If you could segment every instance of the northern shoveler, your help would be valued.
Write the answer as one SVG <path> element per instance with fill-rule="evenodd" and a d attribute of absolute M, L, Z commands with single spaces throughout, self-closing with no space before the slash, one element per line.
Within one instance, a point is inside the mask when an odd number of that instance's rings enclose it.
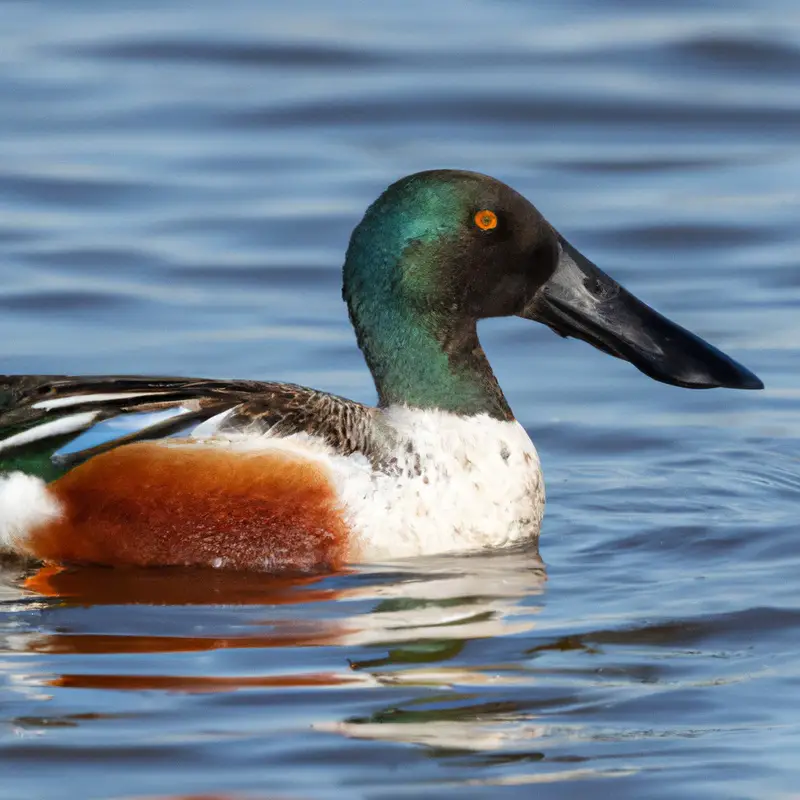
<path fill-rule="evenodd" d="M 513 315 L 544 323 L 560 335 L 577 337 L 632 364 L 655 380 L 690 388 L 764 388 L 758 377 L 712 346 L 650 309 L 574 249 L 523 196 L 495 179 L 468 171 L 436 170 L 411 175 L 391 185 L 368 210 L 352 234 L 344 265 L 343 297 L 379 395 L 377 408 L 293 384 L 177 378 L 5 376 L 0 384 L 0 542 L 5 549 L 51 562 L 117 565 L 209 565 L 245 569 L 322 569 L 353 562 L 498 547 L 538 536 L 546 499 L 537 451 L 509 407 L 477 338 L 478 319 Z M 177 413 L 132 433 L 67 455 L 57 452 L 97 423 L 122 414 L 170 409 Z"/>

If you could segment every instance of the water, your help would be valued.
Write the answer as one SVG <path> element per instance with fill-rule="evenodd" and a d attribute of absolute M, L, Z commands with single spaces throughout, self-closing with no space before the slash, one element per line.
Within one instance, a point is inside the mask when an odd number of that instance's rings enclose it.
<path fill-rule="evenodd" d="M 798 523 L 800 496 L 800 233 L 800 11 L 793 0 L 582 2 L 293 2 L 7 2 L 0 3 L 0 370 L 8 372 L 126 372 L 287 379 L 372 402 L 374 394 L 339 297 L 339 270 L 350 229 L 384 185 L 413 170 L 449 165 L 489 172 L 522 190 L 584 252 L 650 303 L 743 361 L 767 382 L 765 393 L 691 392 L 655 384 L 626 365 L 522 320 L 486 322 L 481 336 L 510 402 L 542 452 L 550 500 L 539 550 L 390 564 L 303 580 L 246 575 L 80 570 L 22 585 L 31 572 L 9 564 L 2 571 L 0 798 L 319 798 L 484 797 L 787 798 L 800 791 Z"/>

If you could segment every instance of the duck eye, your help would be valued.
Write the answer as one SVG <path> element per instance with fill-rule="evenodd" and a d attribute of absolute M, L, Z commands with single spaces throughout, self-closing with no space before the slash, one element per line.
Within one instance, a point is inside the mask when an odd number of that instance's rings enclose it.
<path fill-rule="evenodd" d="M 494 212 L 488 209 L 484 209 L 477 212 L 474 217 L 474 224 L 480 229 L 486 231 L 492 230 L 496 228 L 498 224 L 498 217 Z"/>

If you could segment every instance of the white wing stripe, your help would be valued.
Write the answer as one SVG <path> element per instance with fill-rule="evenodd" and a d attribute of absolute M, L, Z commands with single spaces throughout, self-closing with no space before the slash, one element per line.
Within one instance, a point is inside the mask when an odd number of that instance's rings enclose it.
<path fill-rule="evenodd" d="M 214 436 L 218 431 L 221 425 L 233 412 L 237 410 L 238 406 L 234 406 L 207 419 L 194 428 L 190 436 L 195 439 L 201 439 Z"/>
<path fill-rule="evenodd" d="M 10 448 L 28 444 L 36 441 L 77 431 L 89 426 L 101 412 L 97 410 L 78 413 L 45 423 L 13 435 L 0 442 L 0 451 Z"/>
<path fill-rule="evenodd" d="M 139 397 L 156 396 L 164 394 L 166 392 L 131 392 L 127 393 L 115 392 L 109 393 L 101 393 L 81 395 L 73 395 L 66 397 L 45 400 L 35 403 L 31 407 L 35 409 L 49 410 L 87 403 L 98 403 L 120 399 L 126 399 Z"/>

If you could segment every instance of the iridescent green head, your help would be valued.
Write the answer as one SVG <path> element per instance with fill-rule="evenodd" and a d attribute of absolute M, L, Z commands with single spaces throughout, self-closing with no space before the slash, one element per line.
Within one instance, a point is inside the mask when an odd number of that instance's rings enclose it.
<path fill-rule="evenodd" d="M 382 405 L 397 403 L 469 413 L 485 412 L 505 418 L 511 415 L 477 340 L 476 325 L 478 318 L 521 313 L 530 288 L 540 285 L 554 268 L 557 251 L 556 234 L 527 200 L 500 182 L 476 173 L 442 170 L 414 174 L 390 186 L 366 213 L 351 237 L 344 268 L 344 294 L 361 347 L 374 376 Z"/>
<path fill-rule="evenodd" d="M 480 174 L 451 170 L 437 170 L 413 174 L 391 185 L 368 210 L 352 234 L 345 262 L 343 294 L 361 347 L 374 377 L 382 406 L 398 403 L 421 408 L 437 408 L 464 414 L 488 413 L 501 419 L 512 416 L 478 341 L 476 327 L 481 318 L 516 315 L 543 322 L 562 335 L 579 336 L 605 351 L 624 358 L 654 378 L 679 385 L 753 387 L 758 379 L 721 353 L 642 304 L 570 246 L 525 198 L 499 181 Z"/>

